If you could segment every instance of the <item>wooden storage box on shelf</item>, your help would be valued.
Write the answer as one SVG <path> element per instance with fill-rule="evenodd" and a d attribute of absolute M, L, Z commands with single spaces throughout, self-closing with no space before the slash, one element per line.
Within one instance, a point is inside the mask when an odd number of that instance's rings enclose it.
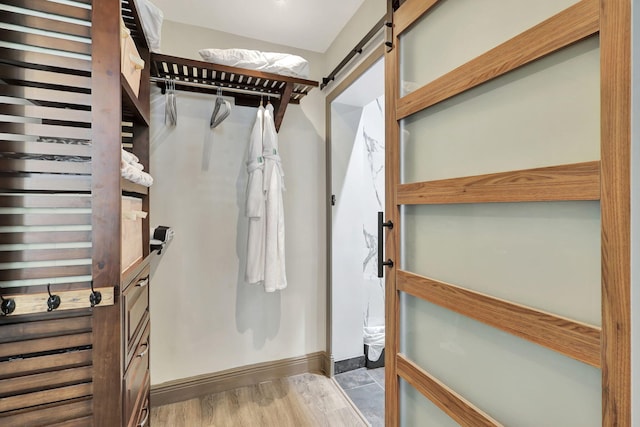
<path fill-rule="evenodd" d="M 121 20 L 121 73 L 137 97 L 139 92 L 141 77 L 141 72 L 145 65 L 145 61 L 140 57 L 134 41 L 124 24 Z"/>
<path fill-rule="evenodd" d="M 134 264 L 143 258 L 143 229 L 142 231 L 143 217 L 147 215 L 142 211 L 142 199 L 128 196 L 122 196 L 122 216 L 121 239 L 121 272 L 125 271 Z"/>

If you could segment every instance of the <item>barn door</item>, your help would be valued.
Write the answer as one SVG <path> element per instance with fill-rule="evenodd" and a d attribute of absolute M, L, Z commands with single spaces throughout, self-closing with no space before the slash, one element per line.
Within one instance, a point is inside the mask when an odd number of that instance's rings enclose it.
<path fill-rule="evenodd" d="M 594 0 L 440 0 L 407 0 L 394 12 L 387 58 L 387 218 L 394 226 L 386 230 L 386 257 L 393 261 L 387 272 L 387 425 L 418 426 L 478 425 L 571 426 L 628 425 L 629 372 L 628 121 L 628 32 L 628 4 Z"/>

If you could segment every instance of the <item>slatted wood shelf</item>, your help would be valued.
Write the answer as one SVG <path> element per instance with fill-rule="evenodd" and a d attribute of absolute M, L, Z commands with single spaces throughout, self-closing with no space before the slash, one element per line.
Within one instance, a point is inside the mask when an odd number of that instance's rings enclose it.
<path fill-rule="evenodd" d="M 180 90 L 216 94 L 219 87 L 223 95 L 236 97 L 236 105 L 258 107 L 261 98 L 274 97 L 276 130 L 279 128 L 288 104 L 298 104 L 314 88 L 319 86 L 318 82 L 311 80 L 240 68 L 160 54 L 151 53 L 151 77 L 158 79 L 171 79 L 175 81 L 176 89 Z M 164 83 L 158 82 L 159 87 L 164 88 Z M 238 94 L 238 90 L 244 93 Z"/>

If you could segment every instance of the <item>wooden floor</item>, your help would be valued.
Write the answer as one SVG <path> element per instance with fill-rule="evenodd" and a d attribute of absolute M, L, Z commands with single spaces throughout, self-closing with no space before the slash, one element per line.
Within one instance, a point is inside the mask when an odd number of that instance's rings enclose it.
<path fill-rule="evenodd" d="M 334 381 L 321 375 L 313 374 L 303 374 L 295 376 L 267 382 L 256 385 L 205 396 L 187 401 L 153 408 L 151 419 L 151 427 L 242 427 L 246 426 L 267 427 L 302 427 L 306 426 L 349 427 L 368 426 Z"/>

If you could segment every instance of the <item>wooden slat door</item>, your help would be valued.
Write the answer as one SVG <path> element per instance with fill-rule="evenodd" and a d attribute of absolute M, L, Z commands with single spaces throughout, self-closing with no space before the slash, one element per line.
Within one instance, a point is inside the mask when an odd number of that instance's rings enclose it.
<path fill-rule="evenodd" d="M 605 0 L 511 1 L 408 0 L 388 3 L 393 20 L 386 57 L 386 212 L 394 227 L 386 232 L 386 255 L 395 262 L 387 274 L 386 426 L 507 425 L 630 426 L 630 58 L 630 2 Z"/>

